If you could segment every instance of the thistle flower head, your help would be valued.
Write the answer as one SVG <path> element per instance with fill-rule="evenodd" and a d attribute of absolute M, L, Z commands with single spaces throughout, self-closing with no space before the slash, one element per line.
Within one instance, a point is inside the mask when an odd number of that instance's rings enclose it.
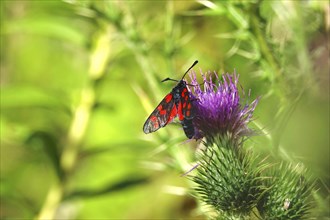
<path fill-rule="evenodd" d="M 199 85 L 196 78 L 196 73 L 191 73 L 191 84 L 195 85 L 192 90 L 192 94 L 194 102 L 194 116 L 193 121 L 196 139 L 205 137 L 204 145 L 205 149 L 200 152 L 199 159 L 199 167 L 197 167 L 197 175 L 192 179 L 196 184 L 195 190 L 203 201 L 212 207 L 225 219 L 245 219 L 256 205 L 262 193 L 262 184 L 260 180 L 260 175 L 261 171 L 256 164 L 253 155 L 245 153 L 240 147 L 244 141 L 244 137 L 249 136 L 252 132 L 247 125 L 251 120 L 253 112 L 258 102 L 258 98 L 250 104 L 242 106 L 238 86 L 238 76 L 236 73 L 232 74 L 223 74 L 220 79 L 216 73 L 210 73 L 202 74 L 203 82 L 203 89 Z"/>
<path fill-rule="evenodd" d="M 209 72 L 205 74 L 202 74 L 203 80 L 203 90 L 196 79 L 196 73 L 192 71 L 191 78 L 191 84 L 195 85 L 192 92 L 196 100 L 195 105 L 195 110 L 196 112 L 194 120 L 194 124 L 196 132 L 195 137 L 197 139 L 204 137 L 209 138 L 219 135 L 220 137 L 226 135 L 231 136 L 235 141 L 241 137 L 250 135 L 252 132 L 247 126 L 251 119 L 254 110 L 258 102 L 258 99 L 254 100 L 251 104 L 247 104 L 243 107 L 240 103 L 240 97 L 238 89 L 238 79 L 239 77 L 236 73 L 232 74 L 222 74 L 222 81 L 216 73 Z M 212 81 L 214 77 L 215 81 Z"/>
<path fill-rule="evenodd" d="M 199 165 L 196 169 L 197 173 L 191 180 L 196 184 L 195 189 L 196 195 L 216 212 L 217 219 L 251 219 L 251 213 L 257 209 L 260 215 L 265 219 L 300 219 L 308 214 L 310 207 L 309 198 L 312 187 L 302 175 L 292 171 L 289 166 L 282 166 L 279 170 L 275 169 L 270 178 L 263 175 L 270 165 L 259 161 L 256 155 L 242 147 L 247 137 L 253 133 L 248 124 L 252 118 L 254 110 L 258 102 L 258 98 L 250 103 L 243 104 L 238 89 L 238 74 L 223 74 L 221 78 L 214 73 L 209 72 L 203 75 L 203 89 L 199 86 L 194 71 L 191 75 L 192 93 L 192 98 L 194 109 L 193 125 L 196 139 L 205 138 L 203 142 L 205 146 L 198 155 Z"/>

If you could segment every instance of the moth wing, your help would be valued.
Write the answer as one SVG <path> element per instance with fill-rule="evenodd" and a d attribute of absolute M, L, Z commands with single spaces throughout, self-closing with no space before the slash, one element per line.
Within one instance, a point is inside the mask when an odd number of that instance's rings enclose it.
<path fill-rule="evenodd" d="M 144 133 L 149 133 L 157 131 L 160 128 L 165 126 L 171 122 L 173 121 L 173 120 L 177 115 L 177 108 L 173 99 L 173 95 L 174 94 L 170 93 L 169 94 L 164 97 L 164 98 L 150 115 L 144 124 L 143 129 Z"/>
<path fill-rule="evenodd" d="M 179 105 L 181 105 L 181 114 L 180 112 L 178 113 L 183 115 L 182 120 L 180 119 L 182 122 L 183 118 L 188 119 L 192 119 L 194 115 L 193 108 L 191 101 L 191 100 L 187 87 L 186 87 L 182 89 L 180 96 L 180 101 Z"/>

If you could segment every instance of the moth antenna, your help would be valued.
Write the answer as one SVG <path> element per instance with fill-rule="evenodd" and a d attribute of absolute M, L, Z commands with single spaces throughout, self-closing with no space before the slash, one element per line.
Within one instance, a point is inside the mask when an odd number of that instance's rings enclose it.
<path fill-rule="evenodd" d="M 179 81 L 174 79 L 168 78 L 166 78 L 161 81 L 162 82 L 169 81 L 173 81 L 177 82 Z"/>
<path fill-rule="evenodd" d="M 190 70 L 198 63 L 198 60 L 196 60 L 192 65 L 184 74 L 181 80 L 182 80 L 189 71 Z"/>
<path fill-rule="evenodd" d="M 198 63 L 198 60 L 196 60 L 192 65 L 184 74 L 181 80 L 182 80 L 189 71 L 190 70 Z M 177 80 L 169 78 L 166 78 L 164 79 L 160 82 L 171 81 L 179 82 L 179 80 Z"/>

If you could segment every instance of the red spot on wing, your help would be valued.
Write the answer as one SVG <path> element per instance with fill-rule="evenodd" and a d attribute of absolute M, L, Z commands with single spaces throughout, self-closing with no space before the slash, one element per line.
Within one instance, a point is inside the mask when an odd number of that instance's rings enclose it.
<path fill-rule="evenodd" d="M 158 129 L 159 128 L 159 124 L 158 120 L 156 116 L 152 116 L 150 117 L 150 121 L 151 121 L 154 128 L 154 129 Z"/>
<path fill-rule="evenodd" d="M 168 95 L 167 94 L 165 98 L 164 98 L 166 103 L 169 103 L 171 100 L 172 102 L 173 96 L 170 92 Z"/>
<path fill-rule="evenodd" d="M 171 122 L 177 115 L 177 109 L 175 105 L 174 105 L 170 112 L 169 118 L 168 119 L 167 124 Z"/>
<path fill-rule="evenodd" d="M 182 104 L 180 101 L 178 105 L 178 109 L 177 113 L 180 121 L 182 121 L 184 118 L 184 116 L 182 112 Z"/>
<path fill-rule="evenodd" d="M 152 122 L 157 122 L 157 117 L 155 116 L 151 116 L 150 119 Z"/>
<path fill-rule="evenodd" d="M 184 88 L 181 93 L 181 96 L 184 97 L 185 97 L 187 92 L 187 88 Z"/>
<path fill-rule="evenodd" d="M 160 115 L 165 115 L 167 112 L 167 110 L 163 109 L 163 107 L 164 106 L 160 105 L 156 108 L 158 109 Z"/>

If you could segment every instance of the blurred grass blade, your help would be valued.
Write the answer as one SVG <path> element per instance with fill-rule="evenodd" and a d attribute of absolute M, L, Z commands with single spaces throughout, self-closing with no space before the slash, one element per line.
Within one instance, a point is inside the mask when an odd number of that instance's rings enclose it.
<path fill-rule="evenodd" d="M 149 183 L 149 179 L 144 177 L 137 178 L 135 177 L 136 178 L 123 180 L 122 181 L 115 184 L 112 183 L 102 188 L 96 189 L 88 189 L 78 190 L 71 193 L 64 198 L 65 199 L 81 198 L 89 198 L 97 196 L 104 196 L 110 193 L 119 192 L 117 191 L 125 190 L 141 185 Z"/>

